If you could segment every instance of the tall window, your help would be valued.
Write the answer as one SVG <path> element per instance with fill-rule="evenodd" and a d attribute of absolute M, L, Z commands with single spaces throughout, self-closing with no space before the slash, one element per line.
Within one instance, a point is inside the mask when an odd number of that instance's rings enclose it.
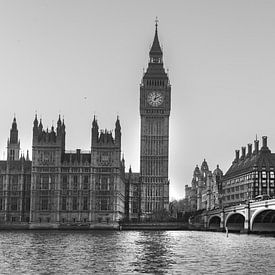
<path fill-rule="evenodd" d="M 17 209 L 17 198 L 15 197 L 11 197 L 11 209 L 12 211 L 16 211 Z"/>
<path fill-rule="evenodd" d="M 89 198 L 85 197 L 83 199 L 83 208 L 84 212 L 86 210 L 88 210 L 88 199 Z"/>
<path fill-rule="evenodd" d="M 11 150 L 10 151 L 10 159 L 13 160 L 15 159 L 15 153 L 13 149 Z"/>
<path fill-rule="evenodd" d="M 84 178 L 84 183 L 88 183 L 89 182 L 89 178 L 88 175 L 85 175 Z"/>
<path fill-rule="evenodd" d="M 106 199 L 102 199 L 101 202 L 101 210 L 107 210 L 107 200 Z"/>
<path fill-rule="evenodd" d="M 62 211 L 66 211 L 66 204 L 67 200 L 66 202 L 66 197 L 63 197 L 62 200 Z"/>
<path fill-rule="evenodd" d="M 88 189 L 88 186 L 89 178 L 86 174 L 84 177 L 83 184 L 83 189 L 86 189 L 84 190 Z"/>
<path fill-rule="evenodd" d="M 41 210 L 48 210 L 48 198 L 42 198 L 41 206 Z"/>
<path fill-rule="evenodd" d="M 73 197 L 72 207 L 74 211 L 77 210 L 77 197 Z"/>

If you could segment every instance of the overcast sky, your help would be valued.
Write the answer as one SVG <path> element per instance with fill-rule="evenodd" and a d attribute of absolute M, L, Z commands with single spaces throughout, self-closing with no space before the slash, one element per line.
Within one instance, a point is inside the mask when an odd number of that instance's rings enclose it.
<path fill-rule="evenodd" d="M 64 116 L 66 127 L 66 150 L 78 149 L 89 150 L 91 145 L 91 125 L 93 114 L 97 116 L 100 128 L 113 129 L 117 114 L 120 116 L 122 129 L 122 148 L 125 155 L 127 170 L 130 164 L 134 171 L 139 171 L 140 118 L 139 113 L 139 87 L 143 68 L 147 67 L 150 46 L 153 41 L 155 17 L 159 17 L 159 38 L 163 47 L 165 68 L 169 68 L 169 75 L 172 87 L 172 106 L 170 120 L 170 197 L 175 198 L 184 198 L 184 185 L 190 184 L 194 168 L 205 158 L 213 171 L 218 163 L 225 173 L 234 159 L 234 150 L 253 142 L 256 136 L 267 135 L 271 151 L 275 149 L 275 2 L 259 0 L 208 1 L 204 0 L 176 1 L 145 0 L 133 1 L 71 1 L 67 0 L 45 1 L 34 0 L 0 1 L 0 147 L 2 160 L 14 113 L 17 118 L 22 151 L 31 150 L 32 142 L 32 125 L 35 113 L 42 117 L 44 126 L 56 125 L 59 113 Z"/>

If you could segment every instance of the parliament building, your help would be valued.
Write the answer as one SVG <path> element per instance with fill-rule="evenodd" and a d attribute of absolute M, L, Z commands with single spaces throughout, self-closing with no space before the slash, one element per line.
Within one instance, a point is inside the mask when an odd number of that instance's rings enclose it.
<path fill-rule="evenodd" d="M 169 119 L 171 103 L 171 88 L 168 76 L 163 65 L 163 54 L 158 37 L 158 26 L 156 22 L 154 40 L 149 55 L 149 63 L 140 85 L 140 116 L 141 120 L 140 139 L 140 172 L 125 171 L 125 161 L 121 154 L 121 129 L 119 117 L 114 123 L 115 131 L 100 130 L 98 120 L 94 117 L 91 123 L 91 151 L 85 152 L 80 150 L 72 151 L 67 151 L 65 147 L 66 135 L 65 121 L 58 117 L 56 128 L 44 129 L 42 120 L 38 121 L 36 114 L 33 123 L 32 150 L 32 161 L 28 155 L 24 156 L 20 154 L 20 145 L 16 117 L 13 121 L 7 145 L 7 159 L 0 162 L 0 225 L 24 225 L 28 228 L 69 228 L 73 227 L 94 228 L 108 227 L 116 228 L 122 220 L 136 221 L 151 218 L 160 213 L 168 210 L 169 200 L 168 160 L 169 150 Z"/>

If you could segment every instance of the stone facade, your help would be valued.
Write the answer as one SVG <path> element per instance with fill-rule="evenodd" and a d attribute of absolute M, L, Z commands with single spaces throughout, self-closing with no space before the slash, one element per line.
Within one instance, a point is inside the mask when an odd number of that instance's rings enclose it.
<path fill-rule="evenodd" d="M 13 123 L 7 150 L 7 161 L 0 161 L 0 223 L 29 223 L 30 228 L 55 228 L 75 226 L 83 226 L 90 227 L 102 226 L 117 227 L 120 220 L 124 219 L 125 207 L 125 173 L 124 160 L 121 156 L 121 129 L 118 117 L 115 126 L 115 137 L 107 130 L 99 132 L 97 122 L 94 117 L 92 125 L 92 140 L 91 151 L 83 152 L 79 149 L 73 152 L 65 151 L 65 125 L 59 117 L 56 129 L 52 127 L 50 131 L 43 128 L 42 121 L 38 122 L 36 116 L 33 125 L 33 132 L 32 161 L 22 155 L 19 159 L 18 134 L 16 119 Z"/>
<path fill-rule="evenodd" d="M 221 182 L 223 173 L 220 169 L 218 165 L 217 166 L 213 173 L 209 169 L 205 159 L 202 164 L 200 169 L 197 164 L 194 170 L 191 186 L 190 188 L 187 184 L 185 187 L 185 197 L 186 201 L 185 206 L 185 212 L 193 212 L 199 210 L 210 210 L 218 207 L 221 203 Z"/>
<path fill-rule="evenodd" d="M 140 174 L 138 173 L 133 173 L 131 168 L 130 167 L 128 174 L 127 172 L 125 176 L 126 190 L 126 194 L 125 201 L 126 199 L 125 208 L 125 212 L 126 220 L 134 221 L 138 221 L 140 218 Z"/>

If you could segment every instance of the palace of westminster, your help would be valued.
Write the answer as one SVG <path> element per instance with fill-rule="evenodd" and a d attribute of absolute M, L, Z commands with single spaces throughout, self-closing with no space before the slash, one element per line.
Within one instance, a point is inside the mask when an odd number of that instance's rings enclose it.
<path fill-rule="evenodd" d="M 16 118 L 13 121 L 7 145 L 7 160 L 0 161 L 0 224 L 28 224 L 28 228 L 58 228 L 63 226 L 80 224 L 91 228 L 103 226 L 117 227 L 120 220 L 136 220 L 151 217 L 156 213 L 168 210 L 169 200 L 168 159 L 169 137 L 169 120 L 171 101 L 171 88 L 168 76 L 163 66 L 163 55 L 158 38 L 158 26 L 156 22 L 154 39 L 149 54 L 149 63 L 140 85 L 140 116 L 141 120 L 140 139 L 140 172 L 125 171 L 124 159 L 121 155 L 121 128 L 119 118 L 115 122 L 114 136 L 111 131 L 106 131 L 99 130 L 98 122 L 95 117 L 92 122 L 91 137 L 91 151 L 83 153 L 79 148 L 73 152 L 65 150 L 65 123 L 59 117 L 56 129 L 43 129 L 42 120 L 38 121 L 36 114 L 33 124 L 32 153 L 32 160 L 29 159 L 28 152 L 26 157 L 20 155 L 20 146 Z"/>

